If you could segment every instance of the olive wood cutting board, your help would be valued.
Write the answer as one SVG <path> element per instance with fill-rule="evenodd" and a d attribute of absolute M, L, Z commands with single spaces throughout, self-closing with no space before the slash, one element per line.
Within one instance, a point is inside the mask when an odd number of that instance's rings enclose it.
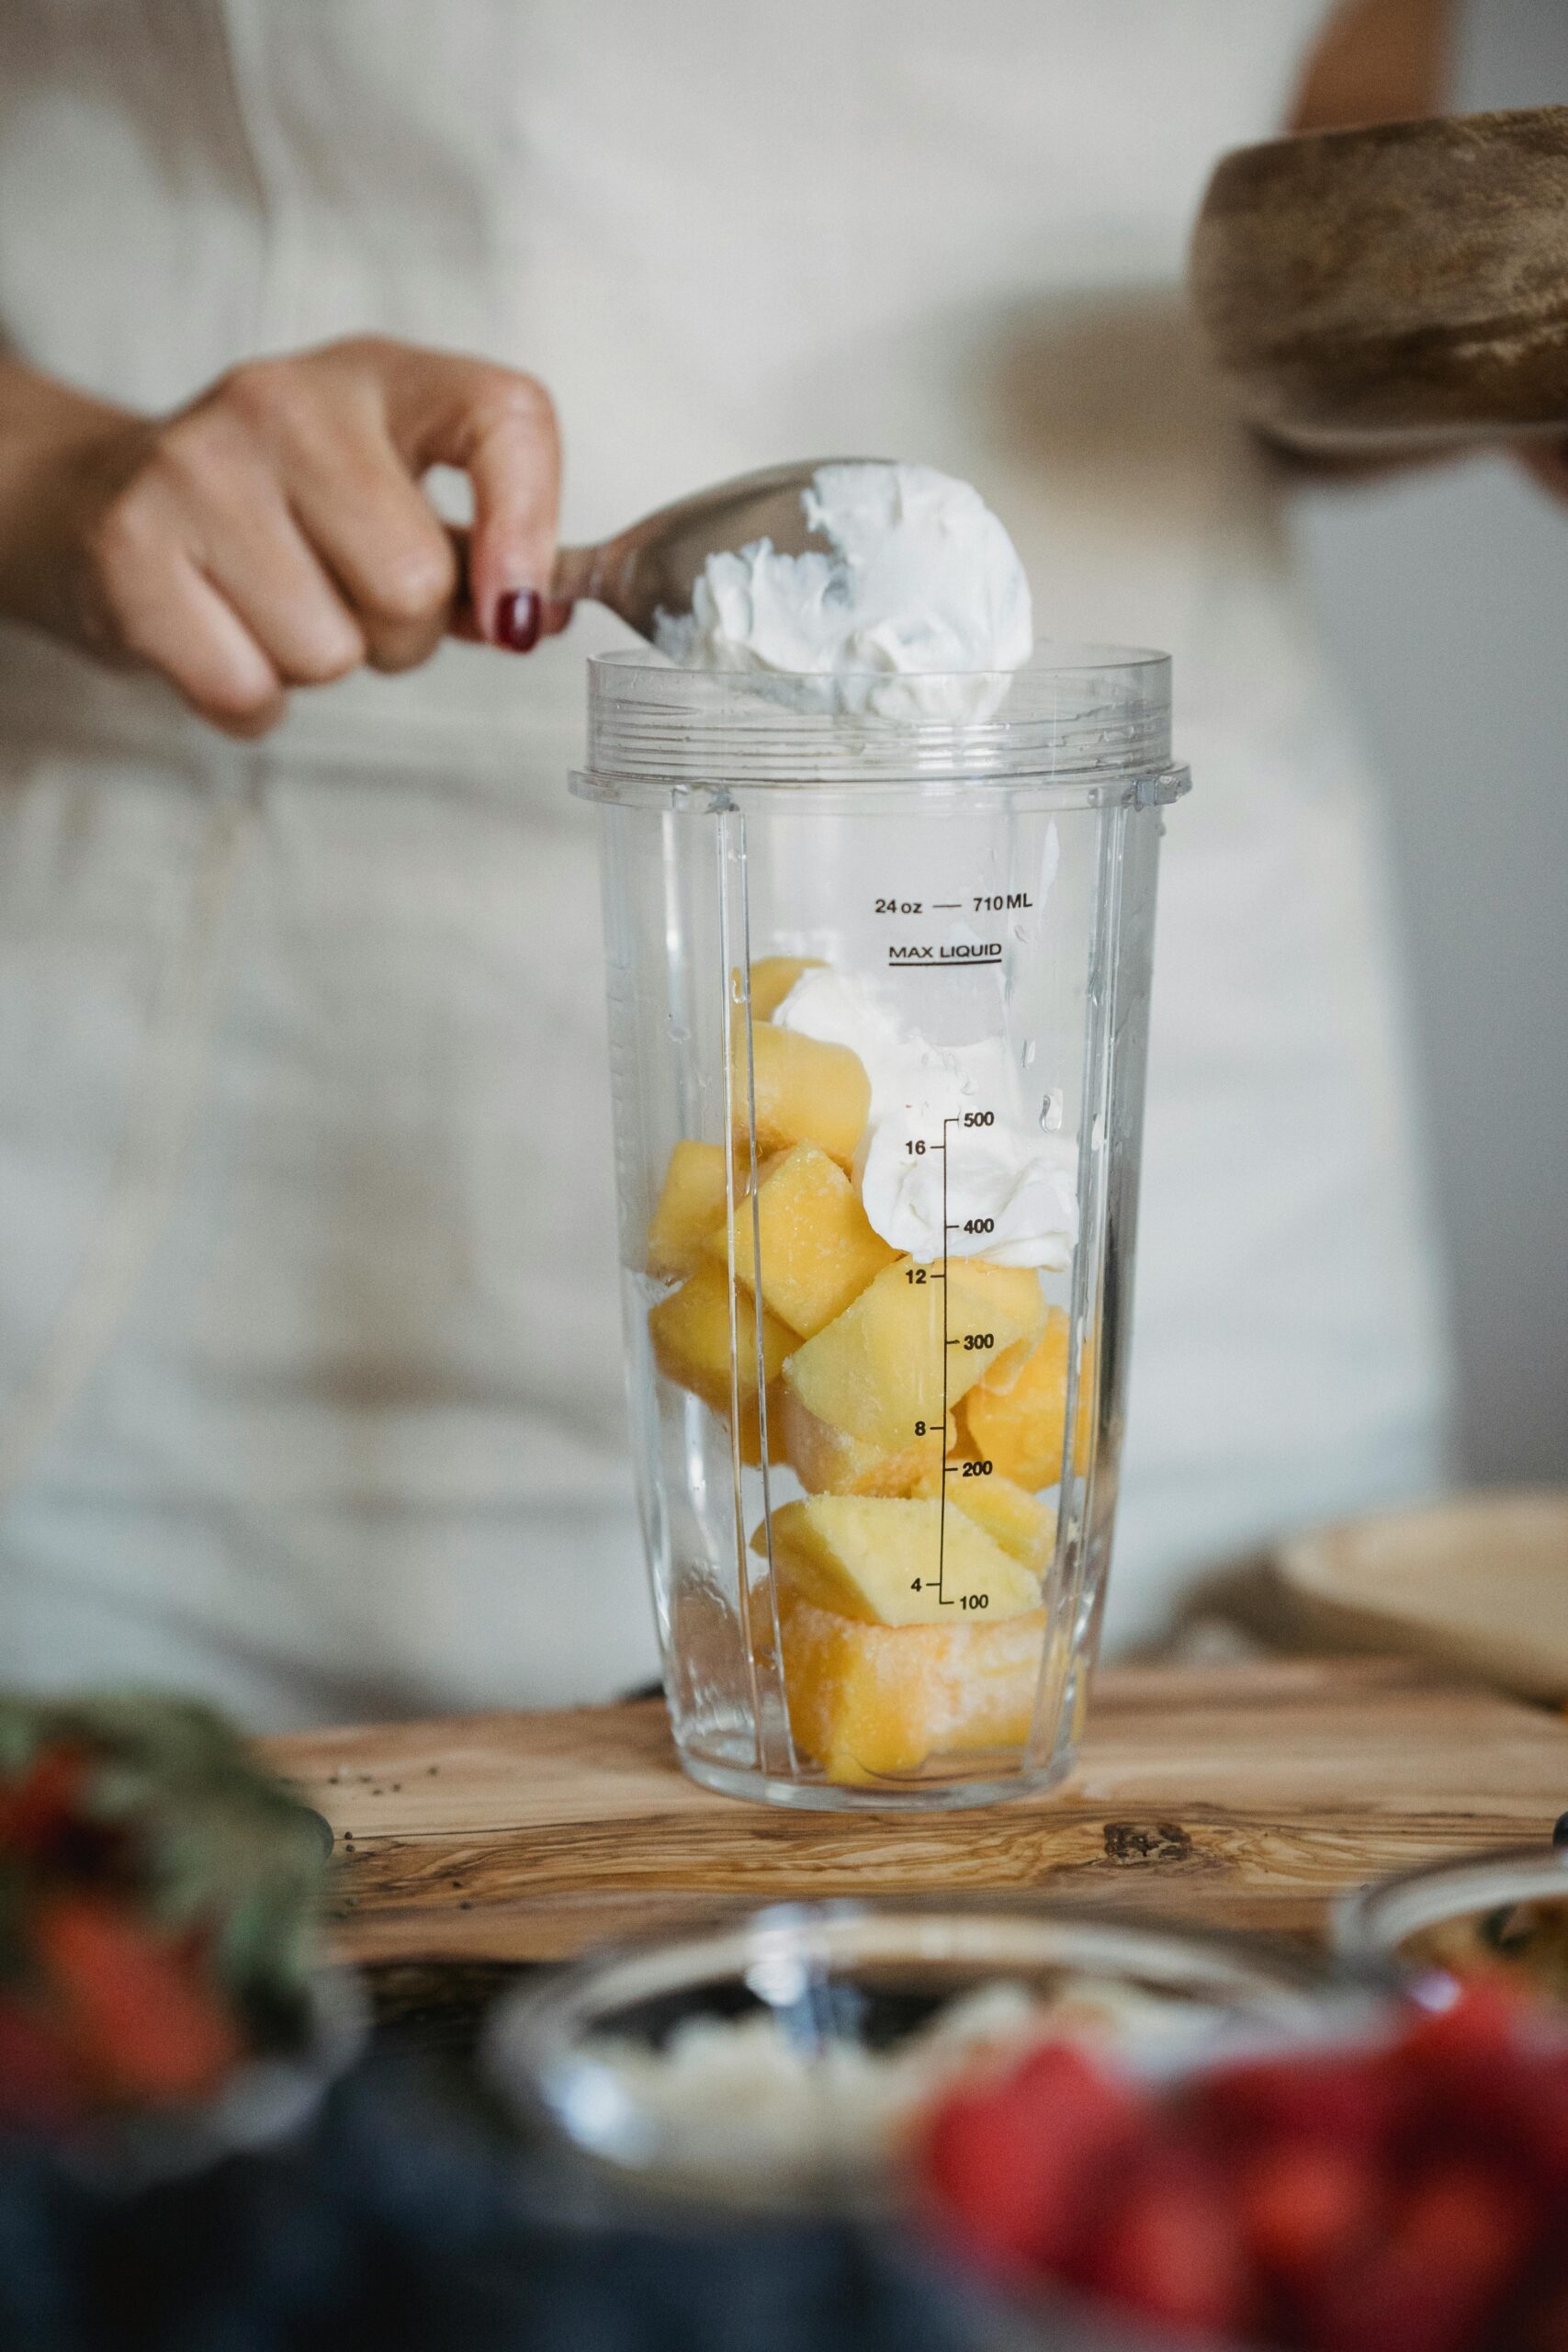
<path fill-rule="evenodd" d="M 332 1822 L 339 1849 L 334 1949 L 364 1963 L 556 1961 L 596 1940 L 681 1927 L 726 1909 L 779 1900 L 877 1894 L 1049 1896 L 1147 1907 L 1218 1925 L 1314 1933 L 1337 1894 L 1372 1876 L 1494 1843 L 1544 1838 L 1568 1803 L 1568 1725 L 1556 1716 L 1416 1664 L 1389 1659 L 1288 1659 L 1224 1667 L 1127 1667 L 1100 1676 L 1078 1770 L 1051 1796 L 950 1815 L 791 1814 L 707 1793 L 680 1773 L 659 1702 L 530 1714 L 496 1714 L 297 1735 L 267 1743 L 268 1757 Z"/>

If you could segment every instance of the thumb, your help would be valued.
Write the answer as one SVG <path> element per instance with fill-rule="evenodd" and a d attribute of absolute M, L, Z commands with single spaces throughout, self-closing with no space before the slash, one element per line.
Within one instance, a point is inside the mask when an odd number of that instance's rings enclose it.
<path fill-rule="evenodd" d="M 402 352 L 388 387 L 389 429 L 407 460 L 420 472 L 433 464 L 449 464 L 468 473 L 473 489 L 474 515 L 468 548 L 468 587 L 474 622 L 482 639 L 525 650 L 537 634 L 555 558 L 560 470 L 559 441 L 553 404 L 545 387 L 531 376 L 453 354 Z"/>

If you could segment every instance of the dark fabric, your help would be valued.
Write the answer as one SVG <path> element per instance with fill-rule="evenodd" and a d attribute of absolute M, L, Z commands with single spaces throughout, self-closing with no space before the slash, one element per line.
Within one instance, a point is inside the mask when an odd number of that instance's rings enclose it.
<path fill-rule="evenodd" d="M 513 2144 L 405 2060 L 378 2058 L 336 2088 L 308 2134 L 287 2149 L 231 2158 L 197 2177 L 126 2198 L 93 2187 L 59 2158 L 22 2141 L 0 2142 L 0 2343 L 7 2352 L 969 2352 L 984 2340 L 967 2294 L 901 2240 L 840 2224 L 735 2224 L 696 2217 L 566 2225 L 531 2211 Z"/>

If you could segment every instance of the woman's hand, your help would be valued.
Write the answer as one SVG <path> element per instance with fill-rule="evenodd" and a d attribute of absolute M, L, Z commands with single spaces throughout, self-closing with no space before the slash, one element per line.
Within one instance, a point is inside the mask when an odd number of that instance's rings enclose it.
<path fill-rule="evenodd" d="M 1560 503 L 1568 505 L 1568 439 L 1548 437 L 1514 443 L 1510 452 L 1536 484 Z"/>
<path fill-rule="evenodd" d="M 360 337 L 299 355 L 242 364 L 171 417 L 148 420 L 87 399 L 12 363 L 0 364 L 0 613 L 57 633 L 108 660 L 160 671 L 204 718 L 239 737 L 261 735 L 282 717 L 288 687 L 333 681 L 363 663 L 394 672 L 423 662 L 447 631 L 524 650 L 566 624 L 567 610 L 542 604 L 555 554 L 560 454 L 552 401 L 536 379 L 478 360 Z M 472 481 L 475 514 L 466 557 L 420 487 L 427 468 L 459 467 Z"/>

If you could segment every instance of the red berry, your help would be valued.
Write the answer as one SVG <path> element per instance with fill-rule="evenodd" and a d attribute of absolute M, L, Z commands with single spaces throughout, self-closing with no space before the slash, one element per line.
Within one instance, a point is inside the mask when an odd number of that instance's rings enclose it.
<path fill-rule="evenodd" d="M 53 1896 L 39 1904 L 32 1922 L 35 1953 L 63 2033 L 95 2083 L 108 2096 L 157 2100 L 197 2099 L 211 2091 L 241 2053 L 237 2030 L 186 1951 L 151 1929 L 123 1905 L 99 1895 Z"/>
<path fill-rule="evenodd" d="M 1373 2226 L 1384 2195 L 1378 2167 L 1366 2153 L 1316 2139 L 1280 2143 L 1241 2157 L 1232 2186 L 1242 2238 L 1255 2262 L 1286 2286 L 1306 2276 L 1366 2236 Z"/>
<path fill-rule="evenodd" d="M 1330 2352 L 1461 2352 L 1513 2289 L 1537 2232 L 1532 2204 L 1509 2182 L 1479 2165 L 1453 2163 L 1432 2168 L 1404 2191 L 1383 2242 L 1336 2267 L 1311 2301 L 1318 2326 L 1313 2341 Z"/>
<path fill-rule="evenodd" d="M 941 2103 L 927 2125 L 919 2157 L 922 2177 L 964 2245 L 982 2256 L 1005 2263 L 1051 2266 L 1070 2243 L 1100 2164 L 1129 2140 L 1144 2110 L 1142 2098 L 1130 2086 L 1101 2072 L 1070 2043 L 1050 2043 L 1032 2052 L 1007 2076 L 976 2088 L 955 2091 Z"/>
<path fill-rule="evenodd" d="M 1415 2263 L 1440 2272 L 1461 2285 L 1476 2284 L 1492 2290 L 1516 2270 L 1535 2235 L 1537 2214 L 1533 2200 L 1510 2180 L 1487 2165 L 1455 2162 L 1433 2168 L 1411 2186 L 1394 2228 L 1395 2249 Z"/>
<path fill-rule="evenodd" d="M 1370 2148 L 1382 2141 L 1397 2115 L 1401 2091 L 1382 2052 L 1254 2061 L 1220 2069 L 1195 2086 L 1190 2102 L 1199 2115 L 1230 2137 L 1314 2138 Z"/>
<path fill-rule="evenodd" d="M 1472 2333 L 1473 2313 L 1455 2309 L 1442 2283 L 1385 2260 L 1360 2256 L 1337 2267 L 1306 2301 L 1309 2330 L 1303 2340 L 1318 2352 L 1461 2352 Z"/>
<path fill-rule="evenodd" d="M 1222 2337 L 1244 2334 L 1252 2300 L 1249 2270 L 1231 2200 L 1220 2174 L 1194 2151 L 1173 2144 L 1150 2148 L 1135 2160 L 1114 2189 L 1071 2266 L 1074 2281 L 1093 2294 L 1177 2328 Z"/>
<path fill-rule="evenodd" d="M 1568 2284 L 1551 2288 L 1520 2321 L 1516 2331 L 1519 2352 L 1568 2352 Z"/>
<path fill-rule="evenodd" d="M 20 1780 L 0 1785 L 0 1847 L 34 1860 L 46 1857 L 74 1827 L 90 1768 L 87 1753 L 77 1746 L 62 1742 L 39 1748 Z"/>
<path fill-rule="evenodd" d="M 1488 2061 L 1506 2056 L 1517 2050 L 1519 2024 L 1529 2006 L 1520 1993 L 1493 1976 L 1466 1984 L 1445 2008 L 1417 2013 L 1393 2055 L 1396 2068 L 1426 2078 L 1456 2064 L 1465 2068 L 1477 2060 Z"/>
<path fill-rule="evenodd" d="M 1543 2189 L 1552 2193 L 1560 2203 L 1568 2197 L 1568 2054 L 1560 2051 L 1520 2055 L 1510 2086 L 1509 2113 L 1518 2142 Z"/>

